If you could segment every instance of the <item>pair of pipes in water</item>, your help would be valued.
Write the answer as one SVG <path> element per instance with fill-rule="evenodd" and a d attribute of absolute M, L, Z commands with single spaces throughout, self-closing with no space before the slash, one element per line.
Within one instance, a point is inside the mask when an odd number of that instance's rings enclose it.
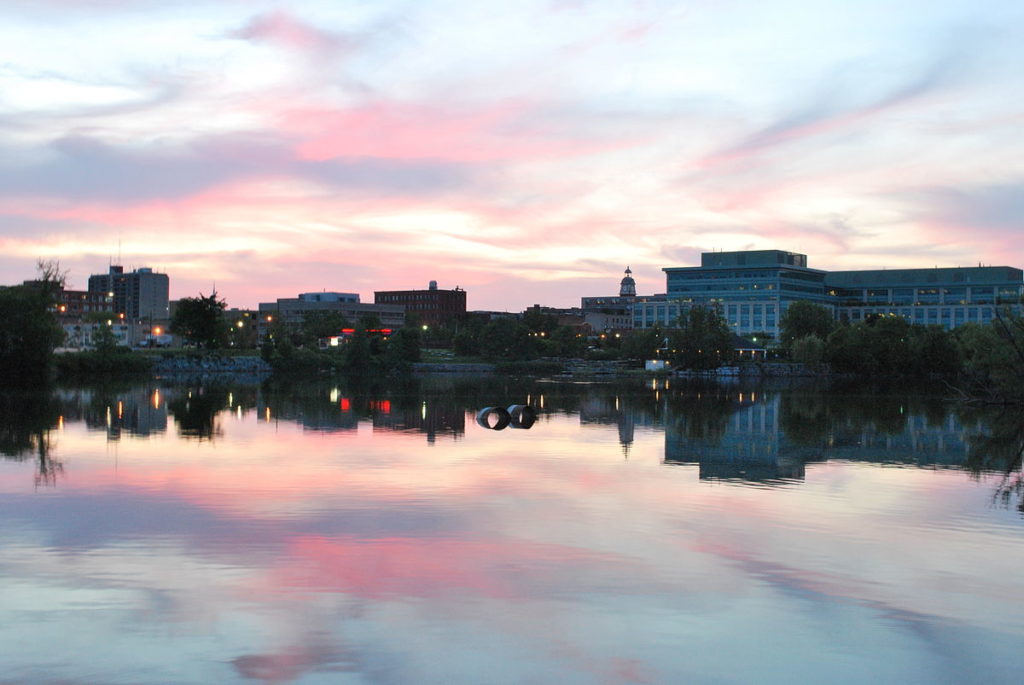
<path fill-rule="evenodd" d="M 508 427 L 518 429 L 530 429 L 537 419 L 537 413 L 530 405 L 515 404 L 505 408 L 495 406 L 482 408 L 477 414 L 476 421 L 481 427 L 493 430 L 502 430 Z"/>

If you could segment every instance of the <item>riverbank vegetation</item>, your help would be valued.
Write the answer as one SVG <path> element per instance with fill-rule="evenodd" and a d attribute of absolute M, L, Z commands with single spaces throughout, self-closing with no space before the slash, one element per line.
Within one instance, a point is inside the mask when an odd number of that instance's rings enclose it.
<path fill-rule="evenodd" d="M 781 320 L 784 350 L 793 361 L 813 366 L 825 364 L 832 373 L 869 378 L 943 378 L 959 394 L 968 398 L 994 402 L 1024 402 L 1024 319 L 1006 310 L 998 311 L 991 324 L 966 323 L 950 331 L 938 326 L 913 325 L 898 315 L 876 316 L 854 323 L 832 322 L 827 308 L 809 303 L 793 303 Z"/>
<path fill-rule="evenodd" d="M 373 317 L 366 317 L 357 323 L 350 338 L 338 345 L 321 348 L 317 345 L 304 344 L 307 331 L 303 332 L 298 340 L 286 331 L 279 329 L 265 340 L 260 349 L 260 355 L 275 371 L 290 372 L 341 372 L 364 375 L 408 370 L 411 364 L 419 361 L 421 344 L 419 329 L 412 327 L 401 328 L 386 336 L 381 332 L 380 323 Z"/>
<path fill-rule="evenodd" d="M 501 317 L 488 321 L 472 318 L 445 326 L 421 326 L 412 315 L 406 326 L 389 333 L 374 316 L 363 318 L 352 327 L 338 314 L 314 311 L 298 326 L 289 328 L 276 321 L 257 354 L 275 371 L 293 373 L 341 373 L 368 375 L 406 372 L 423 359 L 423 348 L 445 348 L 444 364 L 487 363 L 506 373 L 556 373 L 571 359 L 640 367 L 645 359 L 662 359 L 671 368 L 705 371 L 737 363 L 736 348 L 764 345 L 736 338 L 717 308 L 694 306 L 671 329 L 658 326 L 586 337 L 578 328 L 558 325 L 557 317 L 532 308 L 521 317 Z M 875 316 L 855 323 L 834 321 L 830 309 L 810 302 L 791 303 L 780 321 L 779 344 L 766 350 L 775 360 L 794 362 L 813 373 L 863 379 L 943 379 L 961 396 L 988 402 L 1024 402 L 1024 319 L 1004 309 L 991 324 L 968 323 L 950 331 L 938 326 L 913 325 L 897 315 Z M 56 264 L 40 263 L 40 279 L 18 286 L 0 288 L 0 372 L 9 384 L 28 383 L 57 374 L 66 378 L 87 375 L 146 373 L 167 354 L 255 354 L 255 336 L 244 346 L 224 321 L 225 303 L 215 293 L 180 301 L 171 327 L 192 346 L 187 351 L 133 352 L 117 345 L 112 332 L 100 326 L 93 350 L 53 355 L 64 336 L 55 315 L 55 298 L 63 279 Z M 327 335 L 345 330 L 344 337 Z"/>
<path fill-rule="evenodd" d="M 36 383 L 49 377 L 53 371 L 54 350 L 62 342 L 64 335 L 54 313 L 57 293 L 63 287 L 64 276 L 55 262 L 40 262 L 38 266 L 39 278 L 19 286 L 0 287 L 0 376 L 6 384 L 27 385 Z"/>

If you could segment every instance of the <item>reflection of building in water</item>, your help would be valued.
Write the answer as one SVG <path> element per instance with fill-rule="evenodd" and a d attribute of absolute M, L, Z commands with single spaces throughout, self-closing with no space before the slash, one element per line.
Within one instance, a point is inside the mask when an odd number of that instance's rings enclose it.
<path fill-rule="evenodd" d="M 258 422 L 286 421 L 298 424 L 305 429 L 324 432 L 354 431 L 358 428 L 359 417 L 351 398 L 342 396 L 337 389 L 331 389 L 328 393 L 302 394 L 295 396 L 258 396 L 256 416 Z"/>
<path fill-rule="evenodd" d="M 423 397 L 416 403 L 404 404 L 397 406 L 390 402 L 385 405 L 379 402 L 372 408 L 373 424 L 374 429 L 425 433 L 429 443 L 434 443 L 438 434 L 459 437 L 465 433 L 466 412 L 465 408 L 438 398 Z"/>
<path fill-rule="evenodd" d="M 159 389 L 149 390 L 141 389 L 126 396 L 119 407 L 121 427 L 131 435 L 143 437 L 156 433 L 163 433 L 167 431 L 168 413 L 165 398 L 162 397 Z"/>
<path fill-rule="evenodd" d="M 465 409 L 451 401 L 425 396 L 399 401 L 385 398 L 373 399 L 349 394 L 338 387 L 314 393 L 305 392 L 292 395 L 261 396 L 258 402 L 257 421 L 287 421 L 296 423 L 305 429 L 325 432 L 356 431 L 361 420 L 370 420 L 373 430 L 415 431 L 426 434 L 431 443 L 438 434 L 462 435 L 465 431 Z"/>
<path fill-rule="evenodd" d="M 685 417 L 680 417 L 678 421 L 667 421 L 665 463 L 699 464 L 699 478 L 704 479 L 733 479 L 753 481 L 798 480 L 804 478 L 804 460 L 781 452 L 777 397 L 752 402 L 745 397 L 725 406 L 725 411 L 735 412 L 715 431 L 692 430 Z"/>
<path fill-rule="evenodd" d="M 981 432 L 981 425 L 964 426 L 952 412 L 937 420 L 931 420 L 923 414 L 911 413 L 902 405 L 880 410 L 875 406 L 861 406 L 842 396 L 793 398 L 792 395 L 759 396 L 755 403 L 733 402 L 727 411 L 732 412 L 717 431 L 695 431 L 687 416 L 667 417 L 665 463 L 699 464 L 701 477 L 758 481 L 804 479 L 806 463 L 831 459 L 880 463 L 903 463 L 924 466 L 965 464 L 968 454 L 970 436 Z"/>
<path fill-rule="evenodd" d="M 628 395 L 610 394 L 598 394 L 596 390 L 581 399 L 579 406 L 580 424 L 617 425 L 619 440 L 624 455 L 628 457 L 633 442 L 636 426 L 652 426 L 658 421 L 654 408 L 645 408 L 637 397 Z M 657 401 L 650 397 L 654 401 L 656 406 Z"/>
<path fill-rule="evenodd" d="M 84 421 L 88 429 L 106 431 L 109 440 L 119 440 L 123 432 L 139 438 L 166 432 L 168 422 L 167 393 L 159 388 L 140 387 L 106 396 L 89 389 L 58 392 L 64 422 Z"/>
<path fill-rule="evenodd" d="M 832 427 L 825 451 L 827 458 L 880 463 L 915 464 L 921 466 L 959 466 L 964 464 L 968 455 L 970 436 L 979 434 L 983 430 L 981 425 L 964 426 L 951 412 L 938 423 L 931 423 L 926 416 L 919 414 L 907 414 L 904 430 L 893 433 L 882 431 L 872 424 L 865 424 L 850 420 Z"/>

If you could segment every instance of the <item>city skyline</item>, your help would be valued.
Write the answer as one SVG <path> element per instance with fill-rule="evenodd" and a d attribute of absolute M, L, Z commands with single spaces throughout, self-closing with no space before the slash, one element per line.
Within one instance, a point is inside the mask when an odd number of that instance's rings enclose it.
<path fill-rule="evenodd" d="M 467 290 L 469 309 L 521 310 L 534 303 L 577 306 L 582 296 L 613 294 L 627 264 L 642 295 L 664 292 L 664 268 L 699 264 L 701 252 L 775 248 L 808 254 L 821 270 L 1024 264 L 1019 222 L 1024 211 L 1024 162 L 1018 77 L 1024 62 L 1024 9 L 1007 3 L 929 2 L 720 3 L 540 1 L 521 3 L 410 2 L 308 3 L 286 10 L 271 2 L 44 1 L 4 3 L 0 38 L 8 48 L 0 70 L 0 284 L 33 278 L 35 258 L 59 259 L 77 289 L 112 262 L 169 273 L 172 300 L 216 289 L 234 307 L 247 307 L 299 292 L 401 290 L 437 285 Z"/>

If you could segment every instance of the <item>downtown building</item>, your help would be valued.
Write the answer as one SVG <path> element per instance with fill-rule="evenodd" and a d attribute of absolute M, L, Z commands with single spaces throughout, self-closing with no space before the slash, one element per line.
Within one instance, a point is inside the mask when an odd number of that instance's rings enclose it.
<path fill-rule="evenodd" d="M 130 272 L 125 272 L 123 267 L 111 265 L 107 274 L 90 275 L 88 282 L 88 291 L 98 296 L 111 297 L 112 311 L 119 319 L 130 322 L 165 322 L 169 320 L 169 278 L 167 274 L 154 272 L 151 268 L 140 268 Z"/>
<path fill-rule="evenodd" d="M 296 298 L 280 298 L 274 302 L 258 303 L 257 332 L 258 340 L 265 339 L 275 321 L 295 330 L 301 327 L 308 312 L 324 311 L 338 313 L 354 325 L 363 316 L 374 316 L 379 319 L 383 328 L 394 329 L 402 327 L 405 322 L 405 309 L 398 305 L 361 303 L 358 293 L 324 292 L 301 293 Z"/>
<path fill-rule="evenodd" d="M 632 277 L 632 270 L 627 266 L 620 282 L 619 294 L 615 296 L 600 296 L 582 297 L 581 302 L 581 308 L 584 320 L 593 332 L 604 332 L 608 333 L 616 331 L 627 330 L 633 327 L 633 311 L 635 303 L 645 298 L 637 298 L 635 281 Z"/>
<path fill-rule="evenodd" d="M 375 305 L 402 306 L 407 316 L 412 315 L 420 324 L 432 327 L 466 319 L 466 291 L 457 286 L 451 290 L 438 289 L 436 280 L 430 282 L 427 290 L 375 291 L 374 298 Z"/>
<path fill-rule="evenodd" d="M 666 294 L 636 298 L 632 306 L 633 328 L 647 328 L 656 324 L 671 327 L 695 305 L 717 307 L 735 333 L 747 337 L 761 332 L 778 340 L 782 315 L 791 303 L 802 300 L 827 307 L 837 320 L 854 323 L 879 315 L 901 316 L 912 324 L 939 325 L 948 330 L 969 322 L 985 324 L 995 319 L 997 308 L 1009 305 L 1019 314 L 1024 290 L 1024 273 L 1021 269 L 1005 266 L 839 271 L 824 271 L 807 267 L 807 255 L 777 250 L 702 253 L 700 267 L 666 267 Z"/>

